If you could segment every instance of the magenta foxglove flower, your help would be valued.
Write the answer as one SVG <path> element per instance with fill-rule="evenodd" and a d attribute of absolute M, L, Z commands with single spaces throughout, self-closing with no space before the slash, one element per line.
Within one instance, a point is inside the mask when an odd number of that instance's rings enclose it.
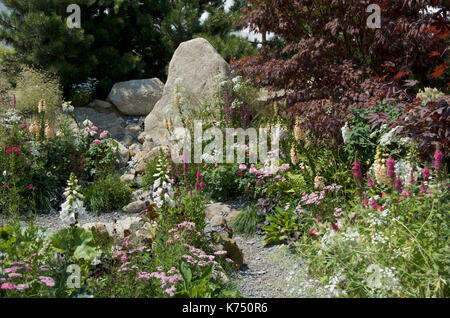
<path fill-rule="evenodd" d="M 360 163 L 359 161 L 355 161 L 353 166 L 352 168 L 354 177 L 358 180 L 361 180 L 363 177 L 361 172 Z"/>
<path fill-rule="evenodd" d="M 441 151 L 437 150 L 436 151 L 434 155 L 434 158 L 433 167 L 437 169 L 438 170 L 442 170 L 443 166 L 443 161 L 444 155 Z"/>
<path fill-rule="evenodd" d="M 403 183 L 402 179 L 398 178 L 395 181 L 395 188 L 400 192 L 402 192 L 404 186 Z"/>
<path fill-rule="evenodd" d="M 389 157 L 386 162 L 387 170 L 387 175 L 388 177 L 395 178 L 396 173 L 395 172 L 395 160 L 393 158 Z"/>
<path fill-rule="evenodd" d="M 429 170 L 428 166 L 425 166 L 422 171 L 422 176 L 425 181 L 429 181 L 428 180 L 430 176 L 430 168 Z"/>

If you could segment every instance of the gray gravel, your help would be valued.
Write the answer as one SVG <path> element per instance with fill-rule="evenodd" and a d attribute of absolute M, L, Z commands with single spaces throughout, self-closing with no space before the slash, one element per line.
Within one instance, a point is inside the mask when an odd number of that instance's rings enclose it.
<path fill-rule="evenodd" d="M 329 297 L 329 294 L 325 288 L 319 284 L 319 279 L 308 277 L 305 267 L 304 262 L 285 245 L 278 245 L 266 247 L 262 243 L 263 237 L 258 235 L 251 237 L 246 237 L 235 235 L 234 238 L 244 254 L 244 264 L 240 271 L 231 278 L 233 280 L 244 297 L 249 298 L 310 298 Z"/>
<path fill-rule="evenodd" d="M 139 214 L 126 213 L 122 211 L 115 211 L 108 213 L 101 213 L 97 215 L 92 213 L 87 213 L 79 219 L 79 223 L 83 225 L 87 223 L 100 222 L 104 223 L 122 220 L 128 217 L 133 217 Z M 41 214 L 37 215 L 35 220 L 37 225 L 54 230 L 55 232 L 65 227 L 64 223 L 60 220 L 58 211 L 53 210 L 47 214 Z M 0 215 L 0 226 L 8 224 L 12 219 Z M 31 218 L 24 218 L 20 223 L 24 224 L 31 220 Z"/>

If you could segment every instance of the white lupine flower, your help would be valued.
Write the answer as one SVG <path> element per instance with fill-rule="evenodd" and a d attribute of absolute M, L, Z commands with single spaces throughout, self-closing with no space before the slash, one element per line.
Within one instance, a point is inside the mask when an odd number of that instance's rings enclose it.
<path fill-rule="evenodd" d="M 349 127 L 347 121 L 344 126 L 341 129 L 342 136 L 344 143 L 348 143 L 350 141 L 350 137 L 351 129 Z"/>

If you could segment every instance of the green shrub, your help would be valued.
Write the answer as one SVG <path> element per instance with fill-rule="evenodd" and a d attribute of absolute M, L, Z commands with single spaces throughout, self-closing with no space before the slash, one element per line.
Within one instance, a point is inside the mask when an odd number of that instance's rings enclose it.
<path fill-rule="evenodd" d="M 253 205 L 247 209 L 242 213 L 236 216 L 231 225 L 233 232 L 248 235 L 252 235 L 256 233 L 258 220 L 257 207 Z"/>
<path fill-rule="evenodd" d="M 125 205 L 129 203 L 131 199 L 132 191 L 128 185 L 122 181 L 118 175 L 109 175 L 104 178 L 98 179 L 89 186 L 84 188 L 83 193 L 87 210 L 97 213 L 101 211 L 106 212 L 122 208 Z"/>
<path fill-rule="evenodd" d="M 38 110 L 37 107 L 40 100 L 46 100 L 46 113 L 47 117 L 50 121 L 54 121 L 60 112 L 63 101 L 63 93 L 60 86 L 59 79 L 53 74 L 43 71 L 27 67 L 24 67 L 17 78 L 17 85 L 14 91 L 14 95 L 16 96 L 16 108 L 24 115 L 31 115 L 36 114 Z"/>
<path fill-rule="evenodd" d="M 223 164 L 216 167 L 212 165 L 203 171 L 203 175 L 205 184 L 205 189 L 207 193 L 211 195 L 212 198 L 220 200 L 224 200 L 239 195 L 239 190 L 237 182 L 237 174 L 238 170 L 236 166 L 227 164 Z"/>

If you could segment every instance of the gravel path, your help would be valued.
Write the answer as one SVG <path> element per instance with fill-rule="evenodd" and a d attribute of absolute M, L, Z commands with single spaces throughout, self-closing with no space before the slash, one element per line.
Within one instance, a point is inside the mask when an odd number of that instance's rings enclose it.
<path fill-rule="evenodd" d="M 98 215 L 90 213 L 87 213 L 79 219 L 79 223 L 83 225 L 87 223 L 100 222 L 105 223 L 122 220 L 128 217 L 133 217 L 139 215 L 137 214 L 126 213 L 122 211 L 117 211 L 109 213 L 101 213 Z M 36 224 L 43 227 L 53 229 L 55 232 L 65 227 L 66 227 L 59 217 L 59 212 L 54 210 L 46 214 L 40 214 L 36 216 Z M 11 220 L 11 219 L 0 215 L 0 226 L 7 225 Z M 27 219 L 21 220 L 21 224 L 25 225 L 24 224 L 31 220 L 30 218 L 25 218 Z"/>
<path fill-rule="evenodd" d="M 302 259 L 292 253 L 286 245 L 278 245 L 266 247 L 262 243 L 263 237 L 258 235 L 251 237 L 246 237 L 235 235 L 234 238 L 244 254 L 244 264 L 240 271 L 232 277 L 242 295 L 247 298 L 310 298 L 329 297 L 329 294 L 325 288 L 319 284 L 319 280 L 308 276 Z"/>

